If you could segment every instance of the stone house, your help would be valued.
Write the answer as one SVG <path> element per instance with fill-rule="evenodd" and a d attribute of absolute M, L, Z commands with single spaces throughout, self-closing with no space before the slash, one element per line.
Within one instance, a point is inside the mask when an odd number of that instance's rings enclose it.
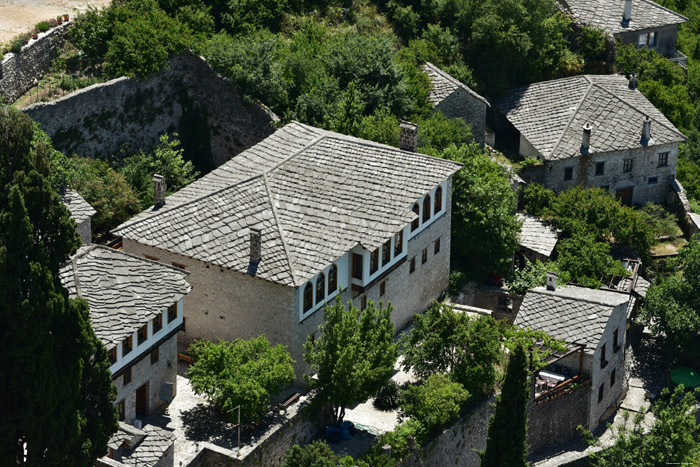
<path fill-rule="evenodd" d="M 627 385 L 625 374 L 625 336 L 627 311 L 631 295 L 627 293 L 609 290 L 598 290 L 573 286 L 557 287 L 554 280 L 553 289 L 541 287 L 528 290 L 513 324 L 520 327 L 544 331 L 551 336 L 571 344 L 585 344 L 583 363 L 583 370 L 591 380 L 591 393 L 588 411 L 588 429 L 594 430 L 615 410 L 617 402 L 626 393 Z M 579 354 L 575 353 L 558 362 L 571 374 L 577 371 L 581 363 Z"/>
<path fill-rule="evenodd" d="M 635 82 L 619 75 L 583 75 L 532 84 L 513 89 L 494 105 L 500 113 L 492 116 L 498 123 L 497 144 L 505 148 L 511 143 L 522 157 L 537 158 L 543 163 L 520 173 L 527 181 L 541 183 L 558 193 L 578 185 L 605 188 L 626 204 L 665 203 L 670 192 L 670 182 L 675 179 L 678 144 L 686 140 L 685 136 L 637 90 Z"/>
<path fill-rule="evenodd" d="M 112 436 L 108 442 L 108 454 L 96 461 L 96 467 L 146 466 L 151 467 L 175 467 L 174 450 L 175 436 L 171 431 L 152 425 L 147 425 L 140 429 L 120 421 L 118 430 Z"/>
<path fill-rule="evenodd" d="M 304 372 L 302 346 L 324 320 L 323 305 L 339 297 L 344 302 L 352 300 L 355 306 L 364 307 L 369 302 L 392 302 L 395 331 L 400 329 L 448 288 L 451 207 L 451 176 L 461 168 L 460 164 L 415 153 L 417 128 L 402 123 L 402 140 L 410 151 L 350 137 L 292 122 L 204 177 L 168 197 L 113 231 L 122 237 L 124 251 L 186 269 L 194 289 L 185 299 L 187 329 L 181 342 L 186 345 L 195 338 L 218 339 L 252 338 L 264 333 L 272 343 L 286 345 L 297 363 L 297 376 Z"/>
<path fill-rule="evenodd" d="M 177 333 L 184 328 L 183 313 L 183 299 L 192 288 L 185 279 L 188 273 L 177 268 L 134 256 L 124 252 L 103 246 L 90 245 L 82 247 L 60 271 L 60 279 L 72 298 L 80 297 L 86 300 L 90 307 L 90 318 L 93 329 L 106 348 L 111 360 L 110 370 L 118 392 L 116 400 L 120 420 L 138 424 L 134 420 L 156 411 L 162 405 L 161 394 L 175 395 L 177 370 Z"/>
<path fill-rule="evenodd" d="M 71 218 L 75 221 L 77 225 L 76 230 L 80 237 L 82 244 L 86 245 L 91 243 L 92 236 L 91 227 L 91 217 L 97 212 L 94 208 L 82 198 L 76 190 L 66 189 L 59 192 L 59 197 L 71 214 Z"/>
<path fill-rule="evenodd" d="M 678 25 L 688 21 L 689 19 L 650 0 L 557 0 L 558 7 L 574 20 L 591 27 L 599 29 L 611 35 L 622 44 L 635 44 L 638 48 L 645 47 L 655 50 L 668 57 L 684 56 L 677 51 L 676 44 Z"/>
<path fill-rule="evenodd" d="M 481 144 L 487 143 L 493 145 L 488 136 L 493 133 L 486 127 L 486 118 L 487 110 L 490 106 L 487 100 L 462 83 L 431 63 L 427 62 L 423 68 L 431 83 L 431 90 L 428 96 L 428 100 L 435 108 L 446 116 L 452 118 L 461 118 L 471 127 L 474 140 Z"/>

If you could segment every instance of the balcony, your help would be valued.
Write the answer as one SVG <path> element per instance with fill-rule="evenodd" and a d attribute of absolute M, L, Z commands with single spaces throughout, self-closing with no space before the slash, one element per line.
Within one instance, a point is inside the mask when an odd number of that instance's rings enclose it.
<path fill-rule="evenodd" d="M 687 71 L 687 56 L 677 49 L 669 59 L 672 62 L 678 64 L 682 68 Z"/>

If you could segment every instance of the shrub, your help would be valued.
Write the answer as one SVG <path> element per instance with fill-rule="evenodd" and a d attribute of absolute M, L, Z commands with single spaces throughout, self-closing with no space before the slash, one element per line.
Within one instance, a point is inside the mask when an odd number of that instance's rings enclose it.
<path fill-rule="evenodd" d="M 522 196 L 522 207 L 524 211 L 532 215 L 539 216 L 544 216 L 553 204 L 556 197 L 555 193 L 551 190 L 546 188 L 542 185 L 532 183 L 534 184 L 529 184 L 523 189 Z"/>
<path fill-rule="evenodd" d="M 543 285 L 546 279 L 547 265 L 538 260 L 534 263 L 527 260 L 524 268 L 515 270 L 512 275 L 512 279 L 507 282 L 510 293 L 518 295 L 524 295 L 527 291 L 529 289 Z"/>
<path fill-rule="evenodd" d="M 664 207 L 654 203 L 647 203 L 642 209 L 643 214 L 646 216 L 646 222 L 653 227 L 654 237 L 674 236 L 681 233 L 675 215 L 667 211 Z"/>
<path fill-rule="evenodd" d="M 389 380 L 385 385 L 381 387 L 375 396 L 374 405 L 377 408 L 381 410 L 393 410 L 399 406 L 400 392 L 399 385 L 393 380 Z"/>
<path fill-rule="evenodd" d="M 17 54 L 20 53 L 21 50 L 24 45 L 24 41 L 22 39 L 16 38 L 12 40 L 10 48 L 10 51 Z"/>
<path fill-rule="evenodd" d="M 339 459 L 328 444 L 322 440 L 316 440 L 302 447 L 296 444 L 288 450 L 281 467 L 337 467 Z"/>
<path fill-rule="evenodd" d="M 435 374 L 428 377 L 423 384 L 415 386 L 403 391 L 401 408 L 402 416 L 412 417 L 419 421 L 428 430 L 437 427 L 443 427 L 450 421 L 458 416 L 462 405 L 469 398 L 469 393 L 460 383 L 452 381 L 443 374 Z"/>
<path fill-rule="evenodd" d="M 465 273 L 461 271 L 454 270 L 449 273 L 449 289 L 448 291 L 450 295 L 456 295 L 462 292 L 468 281 L 468 277 Z"/>
<path fill-rule="evenodd" d="M 48 21 L 41 21 L 35 25 L 35 29 L 39 31 L 40 32 L 44 32 L 48 31 L 51 27 Z"/>
<path fill-rule="evenodd" d="M 421 444 L 424 440 L 427 433 L 424 427 L 418 419 L 411 419 L 397 426 L 393 431 L 384 433 L 380 436 L 377 442 L 373 447 L 371 453 L 376 455 L 383 444 L 389 444 L 392 448 L 392 459 L 400 459 L 411 452 L 409 438 L 412 438 L 416 440 L 415 449 L 419 450 Z"/>

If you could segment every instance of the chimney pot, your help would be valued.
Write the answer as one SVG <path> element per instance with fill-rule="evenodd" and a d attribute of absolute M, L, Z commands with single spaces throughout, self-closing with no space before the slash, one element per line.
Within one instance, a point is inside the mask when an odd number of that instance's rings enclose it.
<path fill-rule="evenodd" d="M 583 127 L 583 131 L 581 149 L 581 154 L 588 154 L 590 145 L 590 141 L 592 129 L 592 126 L 587 122 Z"/>
<path fill-rule="evenodd" d="M 637 79 L 635 71 L 630 74 L 628 86 L 630 90 L 636 90 L 638 82 Z"/>
<path fill-rule="evenodd" d="M 547 271 L 546 276 L 546 286 L 547 290 L 554 291 L 556 290 L 557 284 L 557 280 L 558 276 L 556 273 Z"/>
<path fill-rule="evenodd" d="M 623 16 L 623 26 L 627 28 L 627 25 L 631 19 L 632 4 L 632 0 L 625 0 Z"/>
<path fill-rule="evenodd" d="M 647 116 L 644 122 L 643 121 L 642 134 L 642 142 L 644 145 L 648 144 L 651 140 L 651 121 L 648 116 Z"/>
<path fill-rule="evenodd" d="M 164 176 L 157 174 L 153 174 L 154 192 L 154 206 L 159 207 L 165 205 L 166 182 Z"/>
<path fill-rule="evenodd" d="M 261 259 L 261 230 L 254 228 L 250 228 L 250 263 L 258 263 Z"/>
<path fill-rule="evenodd" d="M 400 121 L 400 149 L 413 152 L 416 152 L 418 144 L 418 125 L 414 123 L 406 121 Z"/>

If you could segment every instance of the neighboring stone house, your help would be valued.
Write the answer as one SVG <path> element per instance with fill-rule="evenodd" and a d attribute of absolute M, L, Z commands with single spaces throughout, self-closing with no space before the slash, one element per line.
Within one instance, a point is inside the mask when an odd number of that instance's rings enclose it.
<path fill-rule="evenodd" d="M 74 190 L 66 189 L 59 192 L 59 196 L 61 200 L 70 212 L 71 216 L 75 221 L 77 225 L 76 230 L 80 237 L 82 244 L 86 245 L 91 243 L 92 236 L 91 229 L 91 218 L 97 211 L 88 203 Z"/>
<path fill-rule="evenodd" d="M 559 8 L 575 20 L 590 27 L 596 28 L 612 35 L 624 45 L 629 44 L 634 44 L 638 47 L 647 47 L 655 50 L 669 57 L 677 56 L 676 43 L 678 25 L 690 20 L 650 0 L 557 0 Z"/>
<path fill-rule="evenodd" d="M 324 321 L 323 305 L 339 297 L 362 308 L 369 302 L 392 302 L 395 331 L 400 329 L 448 288 L 451 212 L 451 176 L 461 168 L 461 164 L 347 136 L 292 122 L 204 177 L 163 200 L 113 231 L 122 237 L 125 251 L 182 267 L 191 273 L 188 279 L 195 289 L 185 300 L 187 329 L 182 342 L 186 344 L 197 338 L 220 339 L 251 338 L 264 333 L 271 342 L 287 345 L 297 365 L 298 377 L 303 371 L 303 344 Z M 417 131 L 410 125 L 402 125 L 403 139 L 415 151 Z"/>
<path fill-rule="evenodd" d="M 150 414 L 161 406 L 161 394 L 176 394 L 177 350 L 177 333 L 184 328 L 183 315 L 183 299 L 192 288 L 185 279 L 188 273 L 177 268 L 134 256 L 105 246 L 91 245 L 81 247 L 68 264 L 61 269 L 59 277 L 71 296 L 83 298 L 89 303 L 91 323 L 96 335 L 106 347 L 112 363 L 110 369 L 118 393 L 116 401 L 120 420 L 132 423 L 139 417 Z"/>
<path fill-rule="evenodd" d="M 175 436 L 172 432 L 153 425 L 146 425 L 142 429 L 120 422 L 118 431 L 113 434 L 108 443 L 108 455 L 97 460 L 96 467 L 120 467 L 125 466 L 174 467 L 174 448 Z"/>
<path fill-rule="evenodd" d="M 438 110 L 448 117 L 453 118 L 461 118 L 471 126 L 473 138 L 482 145 L 489 140 L 487 135 L 492 133 L 486 128 L 486 113 L 490 105 L 487 100 L 456 79 L 427 61 L 423 68 L 431 83 L 432 88 L 428 96 L 429 102 Z"/>
<path fill-rule="evenodd" d="M 551 336 L 569 343 L 585 344 L 583 370 L 591 379 L 591 392 L 588 420 L 588 429 L 595 430 L 601 423 L 616 407 L 616 403 L 626 393 L 627 384 L 625 377 L 625 337 L 627 310 L 630 299 L 629 293 L 569 286 L 557 288 L 554 284 L 554 290 L 538 287 L 527 292 L 514 323 L 518 327 L 544 331 Z M 572 374 L 578 371 L 581 357 L 575 353 L 558 362 Z"/>
<path fill-rule="evenodd" d="M 558 192 L 580 185 L 587 187 L 601 187 L 616 195 L 624 204 L 665 203 L 670 192 L 670 182 L 675 179 L 678 144 L 686 140 L 685 136 L 635 88 L 634 83 L 619 75 L 582 75 L 527 85 L 512 90 L 495 104 L 502 115 L 497 141 L 504 146 L 517 140 L 519 155 L 540 159 L 544 163 L 523 175 L 528 181 L 541 183 Z"/>
<path fill-rule="evenodd" d="M 559 239 L 560 231 L 538 217 L 522 213 L 516 213 L 518 219 L 523 223 L 519 235 L 519 250 L 516 254 L 515 258 L 516 266 L 520 267 L 524 267 L 526 258 L 533 263 L 538 260 L 543 262 L 549 260 Z"/>

